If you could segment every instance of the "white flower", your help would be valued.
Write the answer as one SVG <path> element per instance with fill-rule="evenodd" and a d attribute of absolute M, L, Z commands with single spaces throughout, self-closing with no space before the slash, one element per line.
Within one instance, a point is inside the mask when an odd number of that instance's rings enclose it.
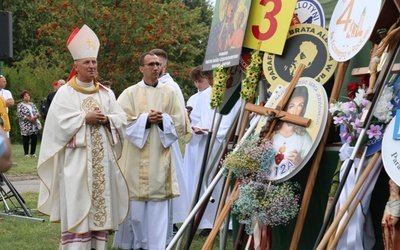
<path fill-rule="evenodd" d="M 341 110 L 341 104 L 343 103 L 339 102 L 334 102 L 336 103 L 331 103 L 330 106 L 329 111 L 332 115 L 333 114 Z"/>
<path fill-rule="evenodd" d="M 359 107 L 365 99 L 364 98 L 365 90 L 361 88 L 360 88 L 355 95 L 355 98 L 353 100 Z"/>
<path fill-rule="evenodd" d="M 391 101 L 393 97 L 393 87 L 391 86 L 385 86 L 385 87 L 376 105 L 373 116 L 377 118 L 379 120 L 378 121 L 387 123 L 393 118 L 392 115 L 393 105 Z"/>

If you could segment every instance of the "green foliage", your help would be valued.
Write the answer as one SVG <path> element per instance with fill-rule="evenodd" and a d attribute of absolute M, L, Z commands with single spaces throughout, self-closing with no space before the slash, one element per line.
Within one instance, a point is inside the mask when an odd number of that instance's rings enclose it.
<path fill-rule="evenodd" d="M 0 9 L 11 12 L 13 17 L 13 34 L 14 58 L 6 60 L 1 74 L 6 75 L 8 83 L 7 89 L 11 91 L 15 100 L 15 107 L 9 109 L 11 128 L 11 138 L 15 141 L 21 141 L 16 110 L 16 104 L 20 102 L 19 93 L 23 90 L 30 90 L 32 100 L 36 105 L 52 91 L 52 82 L 60 78 L 67 79 L 72 65 L 72 58 L 66 46 L 67 39 L 73 30 L 86 24 L 96 32 L 101 42 L 101 46 L 98 57 L 99 65 L 99 80 L 112 80 L 114 93 L 118 96 L 126 87 L 136 83 L 141 79 L 137 61 L 141 54 L 154 48 L 163 48 L 169 55 L 168 71 L 175 80 L 179 84 L 186 100 L 197 91 L 190 79 L 189 73 L 192 68 L 203 63 L 211 21 L 212 11 L 210 4 L 204 0 L 134 0 L 107 0 L 93 1 L 33 0 L 29 1 L 21 0 L 1 0 Z"/>
<path fill-rule="evenodd" d="M 14 179 L 18 180 L 23 179 L 33 179 L 37 178 L 37 170 L 36 172 L 38 158 L 25 158 L 24 156 L 23 145 L 18 143 L 13 143 L 12 146 L 12 159 L 14 164 L 6 174 L 7 175 L 9 179 Z M 36 150 L 36 155 L 39 156 L 40 150 L 40 143 L 38 143 Z"/>
<path fill-rule="evenodd" d="M 28 209 L 30 209 L 32 215 L 35 220 L 25 219 L 9 216 L 11 217 L 0 218 L 1 227 L 0 232 L 0 238 L 2 249 L 16 250 L 19 249 L 57 249 L 60 236 L 60 224 L 48 222 L 48 217 L 40 214 L 36 210 L 38 193 L 36 192 L 23 193 L 23 198 Z M 44 222 L 40 222 L 39 219 L 47 220 Z M 19 206 L 18 201 L 13 202 Z M 11 205 L 10 201 L 7 202 Z M 14 209 L 13 205 L 11 208 Z"/>
<path fill-rule="evenodd" d="M 14 21 L 14 48 L 15 60 L 19 61 L 25 56 L 22 51 L 28 51 L 35 56 L 53 57 L 53 65 L 63 70 L 63 78 L 67 78 L 71 65 L 72 59 L 66 47 L 67 38 L 75 28 L 86 24 L 96 32 L 101 42 L 101 46 L 98 58 L 99 64 L 99 80 L 112 80 L 113 88 L 117 96 L 125 88 L 139 81 L 141 77 L 137 62 L 141 54 L 154 48 L 163 48 L 169 55 L 168 73 L 180 84 L 186 99 L 196 91 L 188 76 L 192 67 L 202 64 L 211 22 L 212 11 L 210 5 L 203 0 L 187 1 L 187 6 L 180 0 L 120 0 L 80 1 L 76 0 L 66 1 L 60 0 L 48 1 L 33 0 L 28 2 L 21 0 L 3 0 L 0 4 L 0 9 L 12 12 Z M 47 82 L 55 80 L 52 76 Z"/>
<path fill-rule="evenodd" d="M 14 250 L 26 249 L 37 250 L 58 249 L 60 234 L 60 223 L 49 223 L 49 217 L 39 213 L 36 209 L 38 197 L 38 192 L 29 192 L 21 194 L 27 206 L 35 220 L 33 220 L 22 218 L 17 219 L 10 216 L 4 218 L 0 217 L 1 228 L 0 229 L 0 235 L 1 249 Z M 191 244 L 190 249 L 201 249 L 204 242 L 206 241 L 206 237 L 196 235 Z M 112 245 L 115 234 L 113 234 L 108 236 L 108 249 L 118 250 L 116 248 L 112 248 Z M 227 239 L 227 245 L 225 249 L 233 249 L 233 240 L 231 236 Z M 212 249 L 215 250 L 219 249 L 218 245 L 219 237 L 217 236 L 214 245 Z M 39 219 L 46 220 L 40 223 Z"/>
<path fill-rule="evenodd" d="M 54 58 L 58 56 L 57 54 L 49 56 L 47 56 L 43 53 L 39 53 L 39 55 L 34 55 L 27 50 L 23 53 L 23 59 L 19 61 L 12 63 L 11 67 L 4 66 L 2 74 L 6 76 L 7 80 L 7 84 L 6 89 L 10 90 L 13 95 L 14 101 L 14 107 L 9 108 L 9 115 L 11 127 L 10 138 L 15 142 L 20 142 L 21 140 L 16 107 L 18 103 L 22 101 L 20 94 L 23 90 L 29 91 L 31 95 L 31 102 L 35 103 L 39 110 L 40 101 L 53 91 L 52 83 L 56 79 L 63 78 L 65 74 L 62 69 L 53 64 Z"/>

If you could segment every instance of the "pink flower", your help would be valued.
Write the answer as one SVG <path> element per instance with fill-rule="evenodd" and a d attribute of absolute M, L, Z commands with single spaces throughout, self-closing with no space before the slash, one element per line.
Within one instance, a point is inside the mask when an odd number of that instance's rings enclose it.
<path fill-rule="evenodd" d="M 346 117 L 341 116 L 339 117 L 335 116 L 334 118 L 333 116 L 334 124 L 342 124 L 345 118 Z"/>
<path fill-rule="evenodd" d="M 351 124 L 354 130 L 358 132 L 357 133 L 358 135 L 361 131 L 360 123 L 361 123 L 360 119 L 356 118 L 357 119 L 353 122 L 351 122 Z"/>
<path fill-rule="evenodd" d="M 367 129 L 368 138 L 370 139 L 374 137 L 376 138 L 374 139 L 379 139 L 381 137 L 382 133 L 381 131 L 382 127 L 383 126 L 377 125 L 372 125 L 374 124 L 370 125 L 370 129 L 368 131 Z"/>

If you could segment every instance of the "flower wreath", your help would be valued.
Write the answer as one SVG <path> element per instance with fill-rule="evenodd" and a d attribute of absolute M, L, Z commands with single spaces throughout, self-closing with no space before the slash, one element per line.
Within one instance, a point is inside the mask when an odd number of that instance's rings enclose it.
<path fill-rule="evenodd" d="M 257 51 L 253 51 L 251 55 L 251 59 L 250 63 L 246 69 L 245 77 L 242 82 L 242 88 L 240 94 L 243 100 L 249 101 L 253 99 L 256 95 L 256 88 L 262 69 L 262 64 L 263 52 L 262 52 L 258 50 Z"/>
<path fill-rule="evenodd" d="M 237 214 L 238 222 L 245 225 L 245 230 L 247 234 L 253 234 L 253 222 L 257 220 L 263 224 L 269 226 L 287 225 L 289 221 L 296 217 L 299 210 L 300 192 L 300 185 L 296 182 L 287 181 L 280 183 L 273 183 L 267 180 L 265 175 L 260 174 L 255 177 L 256 178 L 244 180 L 245 181 L 239 185 L 239 196 L 237 200 L 233 201 L 232 206 L 232 212 Z"/>
<path fill-rule="evenodd" d="M 258 221 L 265 225 L 274 226 L 286 224 L 298 214 L 300 195 L 299 193 L 300 187 L 298 183 L 288 181 L 279 183 L 274 183 L 269 180 L 266 175 L 275 158 L 275 151 L 271 142 L 267 140 L 260 139 L 254 135 L 248 137 L 239 145 L 237 149 L 227 155 L 222 165 L 233 172 L 241 181 L 238 188 L 238 198 L 232 202 L 232 212 L 237 214 L 239 222 L 245 225 L 246 234 L 253 234 L 253 222 Z"/>
<path fill-rule="evenodd" d="M 336 127 L 340 127 L 340 132 L 339 136 L 341 137 L 343 143 L 347 143 L 351 146 L 354 146 L 360 134 L 362 118 L 363 114 L 369 109 L 371 102 L 364 98 L 366 90 L 362 88 L 359 88 L 351 100 L 346 102 L 339 102 L 331 103 L 329 111 L 333 117 L 333 122 Z M 382 140 L 383 134 L 387 125 L 393 117 L 393 107 L 392 100 L 394 96 L 393 93 L 393 86 L 389 85 L 386 85 L 376 105 L 372 120 L 366 132 L 368 136 L 367 145 L 370 145 L 378 141 Z"/>
<path fill-rule="evenodd" d="M 227 68 L 223 68 L 222 64 L 221 66 L 213 69 L 214 79 L 211 97 L 211 102 L 210 104 L 212 109 L 213 109 L 221 105 L 223 101 L 226 88 L 226 84 L 229 77 L 228 69 Z"/>

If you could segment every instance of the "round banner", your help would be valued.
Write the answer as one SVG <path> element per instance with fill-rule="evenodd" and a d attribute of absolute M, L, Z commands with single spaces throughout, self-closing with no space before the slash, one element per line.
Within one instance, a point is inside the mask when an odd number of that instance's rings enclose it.
<path fill-rule="evenodd" d="M 263 65 L 263 71 L 266 78 L 271 85 L 272 92 L 279 84 L 286 86 L 290 83 L 299 65 L 304 63 L 305 67 L 302 76 L 312 78 L 321 84 L 325 84 L 334 73 L 337 65 L 337 63 L 329 54 L 327 43 L 327 30 L 319 26 L 312 24 L 298 24 L 290 27 L 282 56 L 266 53 L 264 54 Z"/>
<path fill-rule="evenodd" d="M 384 164 L 384 168 L 388 175 L 396 184 L 400 186 L 400 140 L 394 140 L 393 137 L 394 126 L 396 118 L 395 116 L 387 126 L 383 137 L 382 144 L 382 159 Z"/>
<path fill-rule="evenodd" d="M 325 27 L 325 17 L 323 9 L 319 2 L 315 0 L 298 0 L 296 4 L 295 11 L 295 13 L 300 22 L 301 23 L 314 24 L 323 27 Z"/>
<path fill-rule="evenodd" d="M 338 61 L 341 62 L 349 60 L 357 54 L 363 47 L 370 37 L 381 10 L 381 0 L 372 1 L 360 0 L 343 0 L 338 1 L 332 15 L 329 27 L 329 38 L 328 42 L 329 46 L 329 50 L 333 58 Z"/>
<path fill-rule="evenodd" d="M 267 172 L 268 179 L 272 181 L 282 181 L 287 180 L 299 172 L 305 165 L 311 157 L 318 146 L 322 136 L 327 121 L 328 109 L 328 100 L 325 90 L 322 85 L 313 79 L 308 77 L 302 77 L 298 82 L 284 109 L 288 113 L 308 118 L 312 121 L 308 127 L 304 127 L 287 122 L 278 121 L 271 134 L 271 139 L 276 153 L 274 162 Z M 265 107 L 276 108 L 288 87 L 278 86 L 268 101 Z M 262 116 L 259 121 L 255 133 L 259 133 L 266 122 L 267 116 Z"/>

